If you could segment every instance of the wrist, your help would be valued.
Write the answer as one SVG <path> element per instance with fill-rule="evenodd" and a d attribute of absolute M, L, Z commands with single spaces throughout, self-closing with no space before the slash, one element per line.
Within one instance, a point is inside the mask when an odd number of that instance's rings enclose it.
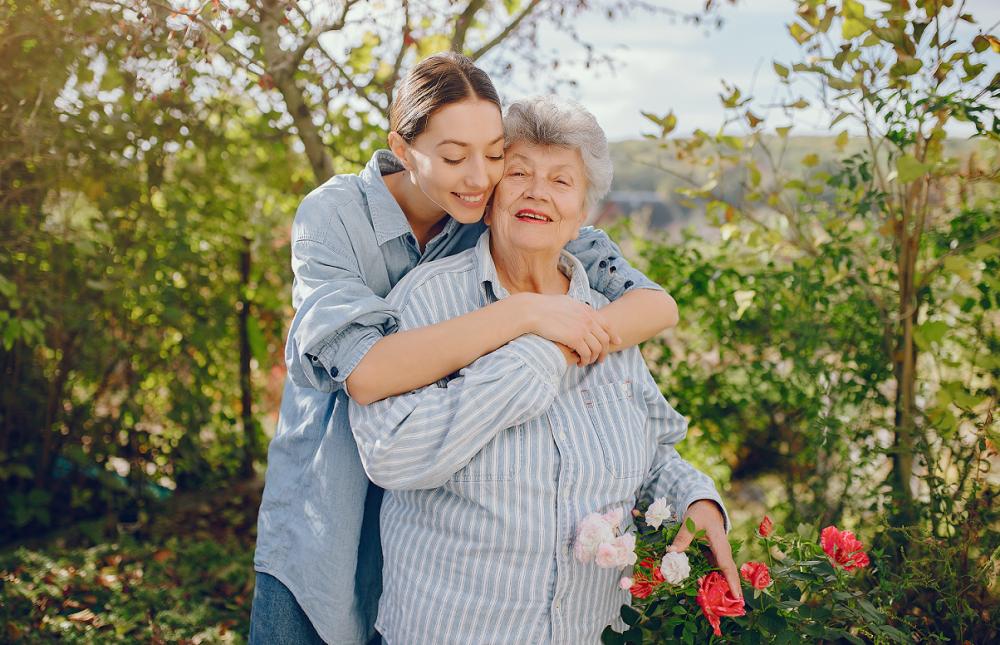
<path fill-rule="evenodd" d="M 507 319 L 512 324 L 511 337 L 515 338 L 528 333 L 535 333 L 538 327 L 537 309 L 534 305 L 535 294 L 522 292 L 510 296 L 499 302 L 508 304 L 509 309 Z"/>

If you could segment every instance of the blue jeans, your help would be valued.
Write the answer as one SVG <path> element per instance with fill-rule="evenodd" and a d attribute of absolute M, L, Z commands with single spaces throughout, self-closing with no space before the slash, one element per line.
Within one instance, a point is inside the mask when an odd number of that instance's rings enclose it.
<path fill-rule="evenodd" d="M 250 626 L 249 645 L 324 645 L 324 643 L 288 588 L 277 579 L 269 574 L 256 572 L 256 582 L 253 596 Z"/>

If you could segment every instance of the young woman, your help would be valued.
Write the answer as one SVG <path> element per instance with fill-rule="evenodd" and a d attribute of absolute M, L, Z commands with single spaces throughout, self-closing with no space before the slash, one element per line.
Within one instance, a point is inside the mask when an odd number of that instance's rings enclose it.
<path fill-rule="evenodd" d="M 583 263 L 592 287 L 614 302 L 598 312 L 568 296 L 527 293 L 467 308 L 471 313 L 427 327 L 396 333 L 399 313 L 384 299 L 393 286 L 416 265 L 473 248 L 484 229 L 482 215 L 503 169 L 504 138 L 499 98 L 488 76 L 465 57 L 443 53 L 420 62 L 405 79 L 390 111 L 390 151 L 378 150 L 360 175 L 337 175 L 308 195 L 298 209 L 292 230 L 293 304 L 296 310 L 286 347 L 288 369 L 278 427 L 269 449 L 266 485 L 259 515 L 255 567 L 257 578 L 251 620 L 251 643 L 328 643 L 364 645 L 375 635 L 373 626 L 381 588 L 381 554 L 378 530 L 382 490 L 368 481 L 348 421 L 348 397 L 363 404 L 422 387 L 447 376 L 520 336 L 531 332 L 570 348 L 584 365 L 600 360 L 609 352 L 630 347 L 677 323 L 677 310 L 672 298 L 621 259 L 620 250 L 600 231 L 585 229 L 566 248 Z"/>

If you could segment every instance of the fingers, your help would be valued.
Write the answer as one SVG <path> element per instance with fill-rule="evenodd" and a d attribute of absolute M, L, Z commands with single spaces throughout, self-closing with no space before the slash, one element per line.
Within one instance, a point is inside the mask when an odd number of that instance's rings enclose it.
<path fill-rule="evenodd" d="M 597 336 L 592 332 L 586 335 L 585 340 L 590 350 L 591 354 L 590 361 L 586 364 L 596 362 L 604 351 L 605 346 Z"/>
<path fill-rule="evenodd" d="M 585 337 L 572 342 L 570 346 L 579 357 L 579 365 L 586 365 L 592 363 L 593 353 Z"/>
<path fill-rule="evenodd" d="M 731 547 L 724 533 L 721 535 L 713 531 L 708 536 L 709 546 L 715 558 L 718 567 L 724 576 L 730 588 L 731 593 L 737 598 L 741 598 L 742 594 L 739 573 L 734 560 Z"/>
<path fill-rule="evenodd" d="M 670 546 L 668 547 L 667 552 L 672 552 L 679 553 L 685 551 L 690 545 L 693 539 L 693 535 L 687 528 L 683 523 Z"/>

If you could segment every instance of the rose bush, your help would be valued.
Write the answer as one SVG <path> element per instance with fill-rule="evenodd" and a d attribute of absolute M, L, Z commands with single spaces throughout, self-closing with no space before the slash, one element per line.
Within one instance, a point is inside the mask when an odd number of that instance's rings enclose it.
<path fill-rule="evenodd" d="M 888 613 L 859 591 L 859 579 L 873 562 L 860 540 L 851 532 L 832 526 L 824 528 L 817 543 L 815 529 L 802 524 L 792 533 L 780 532 L 768 516 L 761 521 L 756 536 L 765 554 L 765 561 L 747 561 L 739 568 L 745 591 L 742 599 L 733 596 L 722 574 L 713 566 L 703 532 L 687 526 L 697 536 L 686 553 L 670 553 L 666 551 L 681 526 L 664 516 L 662 500 L 656 500 L 644 514 L 636 510 L 634 540 L 626 540 L 632 551 L 617 562 L 638 561 L 624 570 L 618 586 L 630 592 L 631 603 L 622 607 L 621 616 L 628 628 L 623 634 L 608 626 L 602 636 L 603 643 L 796 643 L 807 641 L 873 642 L 898 643 L 910 642 L 910 635 L 891 621 Z M 591 562 L 602 547 L 610 551 L 631 534 L 612 527 L 595 512 L 582 522 L 577 534 L 587 545 L 577 551 L 582 561 Z M 733 544 L 733 553 L 739 553 L 741 544 Z"/>

